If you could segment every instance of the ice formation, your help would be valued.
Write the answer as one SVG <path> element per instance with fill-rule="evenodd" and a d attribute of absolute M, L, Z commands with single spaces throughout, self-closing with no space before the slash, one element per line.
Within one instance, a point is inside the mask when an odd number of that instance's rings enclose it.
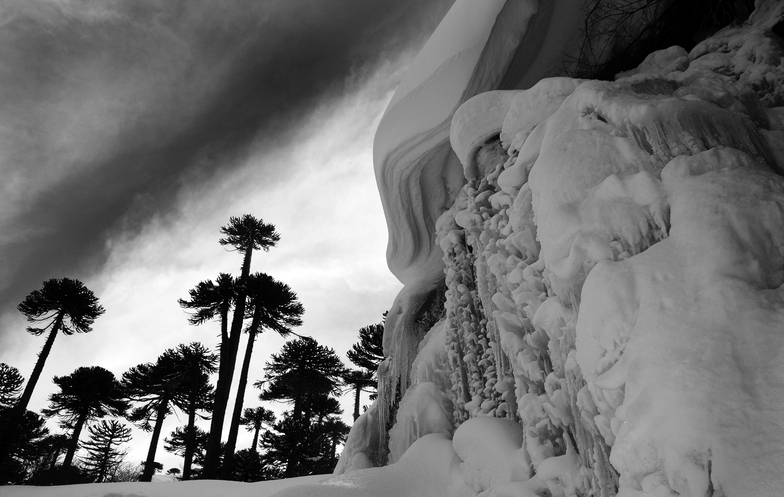
<path fill-rule="evenodd" d="M 458 0 L 393 100 L 379 128 L 375 148 L 376 169 L 390 230 L 389 263 L 405 286 L 388 317 L 378 403 L 355 424 L 334 478 L 290 495 L 327 495 L 341 484 L 356 491 L 340 495 L 609 496 L 780 496 L 784 487 L 784 144 L 784 46 L 775 33 L 784 18 L 784 2 L 758 0 L 753 15 L 705 39 L 689 52 L 677 46 L 653 53 L 640 65 L 609 82 L 560 77 L 551 64 L 569 50 L 568 35 L 579 13 L 558 2 Z M 419 481 L 421 461 L 437 486 Z M 384 482 L 411 473 L 394 492 Z M 549 47 L 542 40 L 561 40 Z"/>

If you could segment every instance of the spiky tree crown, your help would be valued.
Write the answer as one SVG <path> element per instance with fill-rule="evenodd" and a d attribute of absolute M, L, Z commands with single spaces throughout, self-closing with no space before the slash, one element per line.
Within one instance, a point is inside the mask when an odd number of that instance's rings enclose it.
<path fill-rule="evenodd" d="M 51 320 L 45 327 L 28 327 L 27 331 L 35 335 L 39 335 L 45 332 L 53 325 L 58 315 L 62 316 L 61 331 L 68 336 L 76 332 L 83 333 L 90 332 L 95 319 L 104 313 L 105 309 L 98 304 L 98 298 L 81 281 L 68 278 L 50 279 L 44 282 L 42 288 L 31 292 L 16 308 L 25 315 L 30 323 Z"/>
<path fill-rule="evenodd" d="M 212 280 L 206 280 L 199 283 L 194 288 L 189 290 L 190 300 L 179 299 L 178 303 L 182 308 L 195 310 L 188 319 L 190 324 L 199 325 L 216 317 L 220 317 L 230 309 L 234 302 L 236 294 L 236 279 L 229 274 L 221 273 L 214 283 Z"/>
<path fill-rule="evenodd" d="M 259 429 L 264 423 L 272 425 L 276 420 L 275 413 L 261 406 L 253 408 L 245 408 L 242 416 L 240 420 L 241 424 L 246 425 L 248 431 L 252 431 L 255 429 Z"/>
<path fill-rule="evenodd" d="M 23 376 L 19 373 L 18 369 L 5 363 L 0 363 L 0 407 L 9 407 L 15 403 L 17 398 L 21 391 L 21 387 L 24 382 Z"/>
<path fill-rule="evenodd" d="M 241 251 L 262 249 L 267 251 L 279 241 L 280 235 L 275 230 L 275 225 L 265 223 L 261 220 L 249 214 L 246 214 L 240 217 L 231 216 L 228 226 L 221 227 L 220 232 L 226 236 L 218 241 L 222 245 L 230 245 Z"/>
<path fill-rule="evenodd" d="M 274 331 L 285 337 L 292 333 L 291 328 L 303 325 L 301 317 L 304 313 L 304 308 L 298 300 L 295 292 L 286 284 L 278 281 L 264 273 L 255 273 L 250 275 L 247 287 L 249 302 L 246 312 L 246 318 L 256 317 L 261 328 Z"/>
<path fill-rule="evenodd" d="M 41 411 L 48 417 L 59 415 L 64 418 L 66 422 L 73 422 L 83 414 L 89 418 L 102 417 L 108 415 L 116 416 L 124 414 L 128 407 L 128 402 L 125 398 L 125 393 L 113 373 L 99 366 L 77 368 L 71 375 L 53 377 L 53 382 L 60 388 L 59 392 L 53 394 L 49 396 L 50 407 Z"/>

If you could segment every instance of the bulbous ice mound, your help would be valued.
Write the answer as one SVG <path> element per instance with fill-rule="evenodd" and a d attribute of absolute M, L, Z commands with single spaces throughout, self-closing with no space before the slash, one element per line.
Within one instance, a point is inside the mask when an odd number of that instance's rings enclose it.
<path fill-rule="evenodd" d="M 397 426 L 390 431 L 395 458 L 402 461 L 423 433 L 444 435 L 453 429 L 458 471 L 466 485 L 482 495 L 675 496 L 780 495 L 784 482 L 784 226 L 784 47 L 776 33 L 784 19 L 784 1 L 760 0 L 750 18 L 708 38 L 689 53 L 677 46 L 651 54 L 640 66 L 611 82 L 539 77 L 510 92 L 501 79 L 486 87 L 497 89 L 470 97 L 485 86 L 471 83 L 489 66 L 497 76 L 504 66 L 489 48 L 504 30 L 504 8 L 538 6 L 537 2 L 457 2 L 484 30 L 467 30 L 470 44 L 438 49 L 426 76 L 417 69 L 382 121 L 375 149 L 376 170 L 390 229 L 389 265 L 405 285 L 388 317 L 384 348 L 390 356 L 380 374 L 377 442 L 383 446 L 396 387 L 402 393 Z M 472 446 L 474 435 L 494 431 L 474 419 L 484 417 L 506 418 L 523 428 L 514 439 L 515 471 L 487 472 Z M 522 16 L 534 58 L 527 61 L 535 69 L 554 20 L 570 23 L 570 16 Z M 426 293 L 442 277 L 446 288 L 443 314 L 427 308 Z M 521 51 L 499 41 L 508 57 L 506 75 L 515 73 Z M 360 451 L 377 465 L 371 440 Z M 452 116 L 449 148 L 444 120 Z"/>
<path fill-rule="evenodd" d="M 642 253 L 621 261 L 603 260 L 589 273 L 582 291 L 582 303 L 577 324 L 577 359 L 597 403 L 621 393 L 619 406 L 604 405 L 602 416 L 611 428 L 608 438 L 614 438 L 610 460 L 621 475 L 622 495 L 646 495 L 658 488 L 662 495 L 778 495 L 784 483 L 784 375 L 782 356 L 784 345 L 784 180 L 745 154 L 732 148 L 716 148 L 670 161 L 660 175 L 670 207 L 671 227 L 669 237 Z"/>
<path fill-rule="evenodd" d="M 780 4 L 756 13 L 746 26 L 726 29 L 688 53 L 677 47 L 652 54 L 640 68 L 613 82 L 546 79 L 527 91 L 483 93 L 464 103 L 454 116 L 451 140 L 468 176 L 476 179 L 455 207 L 453 231 L 442 239 L 443 249 L 463 242 L 454 234 L 462 228 L 477 259 L 471 270 L 480 274 L 483 266 L 496 277 L 488 289 L 476 284 L 481 301 L 496 304 L 483 309 L 494 316 L 499 336 L 486 335 L 506 348 L 515 379 L 537 393 L 537 383 L 563 384 L 571 405 L 554 416 L 532 405 L 561 406 L 559 391 L 517 396 L 518 415 L 526 431 L 529 455 L 540 481 L 553 453 L 535 449 L 557 444 L 557 438 L 532 427 L 559 426 L 573 434 L 579 454 L 592 453 L 589 437 L 598 436 L 611 450 L 610 461 L 619 474 L 618 496 L 779 495 L 784 482 L 784 368 L 784 192 L 780 85 L 769 84 L 784 77 L 781 46 L 766 28 L 783 18 Z M 498 134 L 509 159 L 502 165 L 481 160 L 487 137 Z M 597 472 L 596 479 L 576 485 L 579 491 L 611 495 L 590 458 L 581 462 Z M 518 243 L 517 234 L 535 229 L 537 245 Z M 537 287 L 545 286 L 538 303 L 523 286 Z M 465 408 L 484 402 L 481 383 L 467 395 L 481 397 Z M 546 381 L 540 369 L 543 359 L 554 363 Z M 458 304 L 454 316 L 475 312 Z M 474 410 L 473 415 L 498 415 L 491 410 Z M 458 320 L 455 333 L 463 341 Z M 539 254 L 533 265 L 529 253 Z"/>

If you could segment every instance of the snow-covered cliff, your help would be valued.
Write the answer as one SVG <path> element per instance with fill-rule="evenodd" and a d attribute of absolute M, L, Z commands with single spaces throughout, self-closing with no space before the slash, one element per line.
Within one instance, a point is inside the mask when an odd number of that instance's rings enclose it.
<path fill-rule="evenodd" d="M 652 53 L 641 65 L 608 82 L 557 77 L 563 57 L 576 49 L 585 12 L 571 2 L 458 0 L 392 101 L 375 138 L 376 171 L 390 229 L 389 264 L 405 286 L 390 312 L 385 333 L 386 362 L 382 365 L 379 402 L 357 421 L 331 485 L 379 490 L 378 482 L 428 472 L 439 491 L 423 485 L 417 495 L 531 496 L 536 495 L 707 496 L 780 495 L 784 484 L 784 104 L 784 47 L 777 33 L 784 18 L 784 2 L 758 0 L 751 16 L 708 37 L 689 52 L 677 46 Z M 359 470 L 389 462 L 386 468 Z M 417 489 L 417 476 L 405 484 Z"/>

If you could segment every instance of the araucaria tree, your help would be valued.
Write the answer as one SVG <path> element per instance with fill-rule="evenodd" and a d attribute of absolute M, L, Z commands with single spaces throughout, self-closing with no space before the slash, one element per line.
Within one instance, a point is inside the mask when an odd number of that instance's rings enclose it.
<path fill-rule="evenodd" d="M 111 372 L 99 366 L 80 367 L 68 376 L 54 377 L 53 381 L 61 390 L 49 396 L 49 408 L 43 410 L 44 416 L 51 417 L 57 415 L 62 418 L 62 425 L 72 428 L 71 440 L 62 467 L 67 468 L 71 466 L 78 445 L 81 432 L 85 423 L 91 420 L 108 416 L 123 416 L 129 405 L 122 387 Z"/>
<path fill-rule="evenodd" d="M 120 445 L 131 440 L 131 428 L 114 419 L 109 421 L 103 420 L 98 424 L 87 427 L 91 438 L 82 445 L 88 454 L 81 458 L 83 467 L 95 482 L 103 482 L 110 478 L 126 453 L 118 449 Z"/>
<path fill-rule="evenodd" d="M 265 369 L 267 381 L 254 383 L 257 388 L 264 388 L 259 399 L 283 401 L 292 405 L 292 410 L 286 413 L 281 421 L 275 425 L 274 431 L 265 433 L 262 444 L 281 467 L 285 477 L 300 476 L 325 471 L 333 456 L 328 452 L 332 446 L 329 436 L 334 430 L 326 428 L 341 413 L 338 402 L 331 396 L 339 393 L 345 371 L 344 365 L 333 349 L 318 344 L 314 338 L 304 337 L 286 343 L 279 354 L 273 354 Z"/>
<path fill-rule="evenodd" d="M 205 418 L 200 412 L 211 412 L 212 408 L 214 392 L 209 380 L 210 375 L 216 371 L 217 356 L 211 353 L 200 343 L 194 342 L 188 345 L 179 345 L 176 350 L 182 361 L 181 370 L 188 373 L 180 392 L 183 397 L 183 410 L 187 413 L 188 419 L 185 434 L 184 460 L 182 476 L 182 480 L 189 480 L 192 475 L 192 464 L 197 444 L 196 440 L 197 434 L 195 422 L 197 416 Z"/>
<path fill-rule="evenodd" d="M 18 369 L 5 363 L 0 363 L 0 409 L 6 409 L 12 407 L 16 404 L 18 396 L 21 391 L 21 387 L 24 382 L 23 376 L 19 373 Z"/>
<path fill-rule="evenodd" d="M 245 408 L 242 416 L 240 420 L 240 424 L 244 425 L 248 431 L 253 431 L 253 437 L 250 450 L 253 452 L 257 452 L 258 441 L 261 428 L 265 425 L 272 425 L 276 421 L 274 412 L 271 411 L 261 406 L 253 408 Z"/>
<path fill-rule="evenodd" d="M 215 400 L 205 463 L 203 470 L 203 478 L 215 478 L 218 474 L 221 436 L 229 397 L 245 312 L 248 279 L 253 251 L 261 249 L 266 251 L 277 243 L 280 237 L 273 224 L 267 224 L 251 215 L 246 214 L 240 217 L 231 217 L 227 226 L 221 227 L 220 232 L 225 236 L 218 241 L 221 245 L 230 246 L 244 255 L 234 305 L 234 313 L 229 332 L 227 351 L 222 347 L 218 378 L 215 391 Z"/>
<path fill-rule="evenodd" d="M 383 349 L 383 336 L 384 322 L 364 327 L 359 330 L 359 342 L 353 344 L 352 349 L 347 352 L 347 356 L 352 363 L 360 369 L 349 370 L 344 378 L 346 385 L 354 391 L 355 397 L 353 417 L 355 421 L 359 417 L 360 393 L 364 390 L 374 391 L 378 381 L 377 376 L 377 370 L 380 363 L 384 358 Z M 371 399 L 375 398 L 372 394 Z"/>
<path fill-rule="evenodd" d="M 249 336 L 237 389 L 236 397 L 221 473 L 222 479 L 231 479 L 233 472 L 233 457 L 243 410 L 243 401 L 247 384 L 254 343 L 257 335 L 265 330 L 271 330 L 286 338 L 292 331 L 291 328 L 302 325 L 301 317 L 304 312 L 303 306 L 297 299 L 297 295 L 286 285 L 263 273 L 254 273 L 247 279 L 246 288 L 248 296 L 248 304 L 246 308 L 246 316 L 252 320 L 246 330 Z"/>
<path fill-rule="evenodd" d="M 141 364 L 132 368 L 123 375 L 122 382 L 129 398 L 137 403 L 129 418 L 143 429 L 153 432 L 141 481 L 150 481 L 155 471 L 155 455 L 165 417 L 176 407 L 187 412 L 193 412 L 195 417 L 195 410 L 209 402 L 202 397 L 209 394 L 209 386 L 206 382 L 209 373 L 214 367 L 215 358 L 200 344 L 195 343 L 188 346 L 181 345 L 175 349 L 168 349 L 153 363 Z"/>
<path fill-rule="evenodd" d="M 21 396 L 8 417 L 8 428 L 0 437 L 0 465 L 3 464 L 11 449 L 10 435 L 15 431 L 13 427 L 21 423 L 56 336 L 60 332 L 66 335 L 90 332 L 95 319 L 105 312 L 104 308 L 98 304 L 98 298 L 78 280 L 67 278 L 45 280 L 41 289 L 33 291 L 18 305 L 17 309 L 26 316 L 29 322 L 41 324 L 37 326 L 28 326 L 27 331 L 36 336 L 49 333 L 25 388 Z"/>
<path fill-rule="evenodd" d="M 180 426 L 171 432 L 168 438 L 164 438 L 164 449 L 168 452 L 185 457 L 190 450 L 189 479 L 192 479 L 200 474 L 204 459 L 208 433 L 195 425 L 191 430 L 186 426 Z M 190 449 L 188 443 L 192 444 Z M 185 479 L 184 473 L 182 479 Z"/>
<path fill-rule="evenodd" d="M 220 320 L 220 350 L 222 358 L 230 349 L 229 343 L 228 322 L 229 313 L 234 304 L 237 288 L 237 283 L 232 275 L 226 273 L 220 273 L 216 281 L 206 280 L 199 283 L 189 291 L 190 300 L 179 299 L 179 304 L 182 308 L 193 311 L 188 320 L 191 325 L 199 325 L 216 318 Z"/>

